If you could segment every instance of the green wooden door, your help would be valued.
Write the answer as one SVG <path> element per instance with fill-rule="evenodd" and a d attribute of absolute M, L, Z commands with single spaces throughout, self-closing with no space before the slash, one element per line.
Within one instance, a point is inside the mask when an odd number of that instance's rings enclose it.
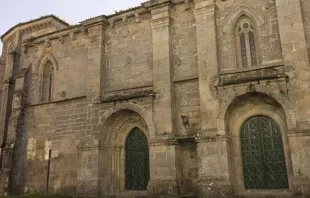
<path fill-rule="evenodd" d="M 241 129 L 241 144 L 243 163 L 245 189 L 284 189 L 288 188 L 288 184 L 287 173 L 284 154 L 281 133 L 279 128 L 275 121 L 270 118 L 263 116 L 257 116 L 251 118 L 245 122 Z"/>
<path fill-rule="evenodd" d="M 142 131 L 138 128 L 134 128 L 127 138 L 126 147 L 126 184 L 126 190 L 146 190 L 148 182 L 150 177 L 149 164 L 149 153 L 148 142 L 146 137 Z"/>

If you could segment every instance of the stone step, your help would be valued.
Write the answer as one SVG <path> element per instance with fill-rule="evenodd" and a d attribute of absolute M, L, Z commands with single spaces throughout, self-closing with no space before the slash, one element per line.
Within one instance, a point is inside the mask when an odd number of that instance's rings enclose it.
<path fill-rule="evenodd" d="M 249 192 L 237 195 L 236 198 L 292 198 L 294 197 L 292 192 L 291 191 L 277 192 L 278 191 L 271 192 L 265 191 L 267 192 Z"/>

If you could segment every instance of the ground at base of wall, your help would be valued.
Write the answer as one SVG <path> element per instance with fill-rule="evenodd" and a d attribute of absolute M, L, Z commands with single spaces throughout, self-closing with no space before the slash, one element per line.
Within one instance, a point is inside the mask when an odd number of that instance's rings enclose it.
<path fill-rule="evenodd" d="M 0 196 L 0 198 L 73 198 L 72 196 L 68 196 L 54 195 L 47 196 L 43 195 L 26 195 L 24 196 Z"/>

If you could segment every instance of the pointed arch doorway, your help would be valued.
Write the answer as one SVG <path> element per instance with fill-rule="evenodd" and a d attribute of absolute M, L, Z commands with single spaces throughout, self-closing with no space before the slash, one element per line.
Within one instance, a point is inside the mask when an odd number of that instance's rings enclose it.
<path fill-rule="evenodd" d="M 254 116 L 246 121 L 242 126 L 240 135 L 243 164 L 244 180 L 245 189 L 285 189 L 289 188 L 288 183 L 288 179 L 283 146 L 280 128 L 274 120 L 265 116 Z"/>
<path fill-rule="evenodd" d="M 140 128 L 135 127 L 130 133 L 127 138 L 125 150 L 126 154 L 125 165 L 125 184 L 126 190 L 146 190 L 148 182 L 150 178 L 149 159 L 149 150 L 147 138 Z"/>

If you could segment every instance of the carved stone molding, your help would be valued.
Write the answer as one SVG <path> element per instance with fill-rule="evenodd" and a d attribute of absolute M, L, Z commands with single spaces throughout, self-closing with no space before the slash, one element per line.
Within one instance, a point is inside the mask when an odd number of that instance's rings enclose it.
<path fill-rule="evenodd" d="M 36 24 L 36 25 L 25 28 L 20 31 L 21 35 L 25 35 L 31 33 L 35 31 L 39 31 L 44 29 L 48 27 L 48 26 L 52 24 L 50 21 L 49 22 L 38 24 Z"/>
<path fill-rule="evenodd" d="M 5 38 L 5 42 L 10 43 L 14 43 L 16 36 L 16 32 L 10 36 L 6 39 Z"/>
<path fill-rule="evenodd" d="M 273 79 L 286 78 L 285 70 L 284 65 L 278 65 L 268 66 L 264 67 L 264 66 L 253 68 L 246 68 L 242 70 L 238 70 L 229 72 L 221 72 L 219 76 L 219 82 L 218 86 L 237 84 L 254 81 L 271 80 Z"/>

